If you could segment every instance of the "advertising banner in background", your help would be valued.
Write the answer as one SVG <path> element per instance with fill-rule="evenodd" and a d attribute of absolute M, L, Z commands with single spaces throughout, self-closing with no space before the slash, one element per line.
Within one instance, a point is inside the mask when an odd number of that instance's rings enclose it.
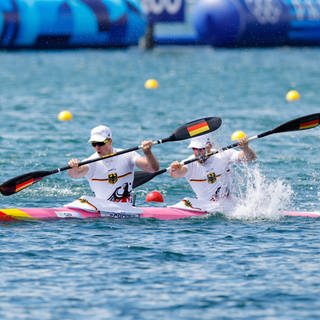
<path fill-rule="evenodd" d="M 152 23 L 161 22 L 183 22 L 185 18 L 185 0 L 141 0 L 142 7 L 148 17 L 148 21 Z"/>

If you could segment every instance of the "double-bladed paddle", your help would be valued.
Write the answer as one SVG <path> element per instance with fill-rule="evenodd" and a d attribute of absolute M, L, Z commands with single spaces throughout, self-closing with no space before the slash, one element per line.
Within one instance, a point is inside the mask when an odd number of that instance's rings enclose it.
<path fill-rule="evenodd" d="M 221 126 L 221 118 L 215 117 L 206 117 L 185 124 L 176 129 L 176 131 L 166 138 L 153 141 L 153 144 L 161 144 L 166 142 L 170 142 L 179 141 L 206 134 L 213 131 L 217 129 Z M 67 170 L 71 168 L 69 165 L 64 167 L 52 170 L 46 171 L 35 171 L 20 175 L 9 180 L 0 185 L 0 191 L 2 195 L 8 196 L 16 193 L 34 184 L 39 181 L 43 178 L 47 176 Z M 140 145 L 129 149 L 125 149 L 118 152 L 101 157 L 84 161 L 79 163 L 79 167 L 80 166 L 93 162 L 117 156 L 137 150 L 142 148 L 142 145 Z"/>
<path fill-rule="evenodd" d="M 251 137 L 247 140 L 249 141 L 264 137 L 272 134 L 293 131 L 297 131 L 309 129 L 313 128 L 319 125 L 320 119 L 320 113 L 316 113 L 298 118 L 284 123 L 273 129 Z M 153 173 L 149 173 L 142 171 L 136 171 L 134 176 L 133 189 L 151 180 L 155 177 L 170 170 L 170 166 L 169 168 L 162 169 Z M 223 148 L 220 150 L 215 150 L 206 154 L 206 156 L 210 156 L 214 154 L 228 150 L 239 146 L 239 141 Z M 196 161 L 200 159 L 200 157 L 196 157 L 180 162 L 183 165 Z"/>

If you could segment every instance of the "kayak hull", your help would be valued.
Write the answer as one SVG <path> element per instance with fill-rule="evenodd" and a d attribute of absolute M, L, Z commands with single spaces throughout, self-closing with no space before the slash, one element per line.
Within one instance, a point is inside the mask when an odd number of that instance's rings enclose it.
<path fill-rule="evenodd" d="M 85 219 L 108 218 L 118 219 L 141 218 L 151 218 L 161 220 L 174 220 L 205 216 L 209 213 L 208 212 L 195 210 L 188 210 L 171 207 L 140 207 L 141 213 L 110 212 L 100 211 L 91 211 L 78 208 L 61 207 L 57 208 L 12 208 L 0 209 L 0 221 L 4 222 L 9 221 L 17 221 L 48 220 L 71 219 Z M 280 215 L 286 216 L 316 218 L 320 218 L 320 212 L 284 211 Z"/>
<path fill-rule="evenodd" d="M 316 218 L 320 218 L 320 212 L 316 212 L 298 211 L 284 211 L 283 210 L 282 215 L 286 216 L 299 217 Z"/>
<path fill-rule="evenodd" d="M 208 213 L 204 211 L 190 210 L 168 207 L 141 207 L 141 213 L 110 212 L 100 211 L 93 211 L 76 208 L 61 207 L 59 208 L 12 208 L 0 209 L 0 221 L 29 220 L 50 220 L 67 219 L 71 218 L 80 219 L 109 218 L 117 219 L 140 218 L 152 218 L 162 220 L 174 220 L 207 215 Z"/>

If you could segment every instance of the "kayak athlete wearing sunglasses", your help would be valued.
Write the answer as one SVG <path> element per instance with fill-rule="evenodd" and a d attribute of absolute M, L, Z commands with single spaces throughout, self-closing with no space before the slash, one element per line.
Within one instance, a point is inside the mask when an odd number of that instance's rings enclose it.
<path fill-rule="evenodd" d="M 87 164 L 79 166 L 79 159 L 71 159 L 67 164 L 72 168 L 68 170 L 69 176 L 73 178 L 80 178 L 85 177 L 88 181 L 91 188 L 94 193 L 96 198 L 117 202 L 131 202 L 132 186 L 134 175 L 134 167 L 136 166 L 147 172 L 154 172 L 159 170 L 159 162 L 151 150 L 153 144 L 151 140 L 141 142 L 142 149 L 144 156 L 140 155 L 134 151 Z M 102 157 L 116 153 L 123 149 L 113 148 L 112 132 L 110 128 L 103 125 L 99 125 L 91 130 L 91 135 L 89 141 L 96 152 L 85 160 L 93 159 L 98 157 Z"/>

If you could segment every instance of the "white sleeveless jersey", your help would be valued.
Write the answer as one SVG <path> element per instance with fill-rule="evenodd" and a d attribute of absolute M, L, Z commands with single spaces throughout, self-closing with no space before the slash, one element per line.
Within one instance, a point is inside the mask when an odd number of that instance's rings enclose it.
<path fill-rule="evenodd" d="M 185 176 L 199 200 L 214 201 L 219 199 L 228 197 L 230 193 L 231 177 L 231 164 L 235 162 L 239 161 L 239 157 L 240 151 L 232 150 L 226 150 L 210 157 L 202 164 L 197 161 L 191 163 L 187 165 L 188 170 L 186 176 Z"/>
<path fill-rule="evenodd" d="M 136 152 L 132 152 L 90 163 L 88 164 L 89 170 L 85 176 L 88 180 L 90 186 L 96 197 L 99 198 L 117 202 L 129 202 L 131 198 L 132 187 L 134 175 L 134 168 L 136 159 L 141 156 Z M 95 153 L 85 160 L 97 158 L 100 156 L 96 153 Z M 113 152 L 118 152 L 122 150 L 113 148 Z"/>

